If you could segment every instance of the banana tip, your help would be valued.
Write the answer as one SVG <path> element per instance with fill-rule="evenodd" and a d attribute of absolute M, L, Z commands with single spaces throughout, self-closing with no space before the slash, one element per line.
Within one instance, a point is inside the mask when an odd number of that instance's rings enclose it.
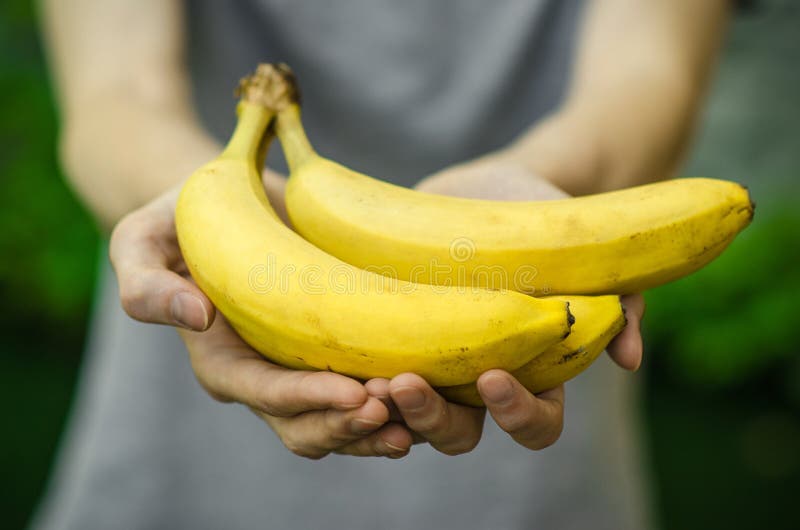
<path fill-rule="evenodd" d="M 571 332 L 571 328 L 574 324 L 576 320 L 574 316 L 570 310 L 570 303 L 566 301 L 566 309 L 568 325 L 568 328 L 565 334 L 562 338 L 562 340 L 566 338 Z"/>
<path fill-rule="evenodd" d="M 753 221 L 754 216 L 756 208 L 756 202 L 753 198 L 748 186 L 740 183 L 740 187 L 745 191 L 749 205 L 749 210 L 748 208 L 749 216 L 749 221 Z"/>

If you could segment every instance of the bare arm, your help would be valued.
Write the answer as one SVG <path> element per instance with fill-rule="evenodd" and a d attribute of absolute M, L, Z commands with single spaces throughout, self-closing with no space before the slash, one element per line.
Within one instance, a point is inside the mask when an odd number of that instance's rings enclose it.
<path fill-rule="evenodd" d="M 244 403 L 269 424 L 289 449 L 301 455 L 318 458 L 330 452 L 367 456 L 404 456 L 411 444 L 411 435 L 398 424 L 385 425 L 389 411 L 375 398 L 370 398 L 362 383 L 336 374 L 301 372 L 277 367 L 249 348 L 215 312 L 213 306 L 197 286 L 181 275 L 186 271 L 176 239 L 174 218 L 177 184 L 219 152 L 219 146 L 205 133 L 191 107 L 188 78 L 183 65 L 181 5 L 180 0 L 45 0 L 43 18 L 50 57 L 58 87 L 63 119 L 62 158 L 71 182 L 100 220 L 108 227 L 122 217 L 111 238 L 110 254 L 118 275 L 122 305 L 135 318 L 195 329 L 206 333 L 182 332 L 197 379 L 215 399 Z M 277 210 L 282 213 L 282 178 L 273 173 L 265 173 L 266 190 Z"/>
<path fill-rule="evenodd" d="M 508 200 L 552 199 L 568 193 L 578 195 L 634 185 L 670 176 L 678 164 L 688 140 L 725 19 L 725 0 L 595 0 L 590 6 L 584 22 L 572 84 L 563 107 L 542 123 L 538 123 L 507 149 L 447 169 L 422 181 L 417 188 L 430 192 L 467 197 Z M 495 422 L 522 445 L 536 450 L 556 441 L 563 426 L 564 385 L 534 396 L 509 374 L 496 369 L 481 376 L 477 386 Z M 372 381 L 368 387 L 375 396 L 390 394 L 408 426 L 417 433 L 423 432 L 435 447 L 462 433 L 445 422 L 431 423 L 431 418 L 447 418 L 459 413 L 459 406 L 445 402 L 423 381 L 400 376 L 391 382 Z M 644 299 L 639 295 L 624 297 L 629 324 L 607 349 L 617 364 L 633 371 L 640 366 L 643 350 L 639 325 L 644 312 Z M 426 397 L 423 409 L 412 409 L 400 393 L 402 386 L 413 386 Z M 430 425 L 438 425 L 440 429 L 431 431 Z"/>
<path fill-rule="evenodd" d="M 63 126 L 60 145 L 62 162 L 72 185 L 103 224 L 109 227 L 122 216 L 182 180 L 194 169 L 214 156 L 219 148 L 201 126 L 192 108 L 188 78 L 183 62 L 184 35 L 181 2 L 177 0 L 44 0 L 42 8 L 43 27 L 51 66 L 58 90 Z"/>
<path fill-rule="evenodd" d="M 523 135 L 510 151 L 532 169 L 571 194 L 577 195 L 630 186 L 671 176 L 678 167 L 689 140 L 715 55 L 727 21 L 728 0 L 596 0 L 587 7 L 570 89 L 563 107 L 554 117 Z"/>

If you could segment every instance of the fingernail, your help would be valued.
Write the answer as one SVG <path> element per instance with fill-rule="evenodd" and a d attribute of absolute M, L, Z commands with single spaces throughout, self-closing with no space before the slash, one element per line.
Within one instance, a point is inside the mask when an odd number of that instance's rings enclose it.
<path fill-rule="evenodd" d="M 491 375 L 483 381 L 481 388 L 486 399 L 494 404 L 500 405 L 510 401 L 513 396 L 513 387 L 507 378 L 497 375 Z"/>
<path fill-rule="evenodd" d="M 389 453 L 387 456 L 390 458 L 400 458 L 406 455 L 409 450 L 394 445 L 388 442 L 383 441 L 384 445 L 389 449 Z"/>
<path fill-rule="evenodd" d="M 187 292 L 180 292 L 172 298 L 171 305 L 171 312 L 173 320 L 179 325 L 188 329 L 197 330 L 205 330 L 208 325 L 208 315 L 202 302 L 198 297 Z"/>
<path fill-rule="evenodd" d="M 397 389 L 392 395 L 393 400 L 398 407 L 408 410 L 414 410 L 422 408 L 424 406 L 426 399 L 424 393 L 420 390 L 414 387 L 409 386 L 405 386 Z"/>
<path fill-rule="evenodd" d="M 358 434 L 366 434 L 371 432 L 381 426 L 381 422 L 376 422 L 366 419 L 358 418 L 351 421 L 350 428 L 353 433 Z"/>
<path fill-rule="evenodd" d="M 361 401 L 359 402 L 344 402 L 334 403 L 334 407 L 341 410 L 350 410 L 358 408 L 364 405 L 365 401 Z"/>

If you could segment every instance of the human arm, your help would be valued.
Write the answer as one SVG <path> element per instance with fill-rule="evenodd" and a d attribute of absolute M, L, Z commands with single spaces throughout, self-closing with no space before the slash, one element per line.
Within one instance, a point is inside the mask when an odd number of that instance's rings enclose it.
<path fill-rule="evenodd" d="M 290 370 L 271 363 L 244 343 L 221 315 L 215 315 L 213 305 L 190 279 L 177 242 L 174 214 L 178 191 L 177 187 L 127 215 L 118 223 L 111 237 L 110 255 L 118 280 L 122 305 L 128 314 L 139 320 L 176 326 L 187 348 L 195 376 L 204 389 L 217 401 L 243 403 L 269 425 L 289 450 L 300 456 L 317 459 L 333 452 L 350 455 L 399 457 L 407 453 L 412 441 L 410 433 L 399 424 L 387 424 L 389 413 L 387 407 L 374 397 L 370 397 L 361 382 L 335 373 Z"/>
<path fill-rule="evenodd" d="M 507 148 L 447 169 L 420 182 L 418 190 L 456 196 L 503 200 L 545 199 L 601 192 L 671 177 L 682 159 L 727 17 L 727 1 L 657 0 L 642 3 L 635 0 L 596 0 L 590 4 L 584 20 L 571 85 L 563 104 L 547 119 L 532 126 Z M 405 374 L 391 381 L 383 380 L 368 383 L 370 393 L 392 403 L 418 440 L 427 440 L 444 452 L 463 452 L 477 445 L 484 415 L 446 401 L 421 379 Z M 494 420 L 520 444 L 531 449 L 543 448 L 557 440 L 563 426 L 564 386 L 533 396 L 509 374 L 495 369 L 482 375 L 477 386 Z M 608 353 L 617 364 L 632 371 L 639 367 L 642 357 L 642 342 L 639 326 L 645 307 L 641 295 L 623 297 L 629 325 L 609 346 Z M 421 409 L 405 397 L 414 393 L 425 395 Z"/>
<path fill-rule="evenodd" d="M 491 370 L 479 376 L 477 388 L 486 406 L 485 410 L 448 402 L 420 377 L 413 374 L 402 374 L 390 380 L 380 379 L 369 381 L 366 386 L 370 394 L 384 401 L 391 412 L 391 419 L 404 422 L 417 443 L 428 443 L 445 454 L 459 454 L 472 450 L 481 438 L 484 417 L 487 410 L 497 424 L 522 446 L 536 451 L 545 448 L 557 442 L 563 427 L 565 389 L 563 385 L 534 395 L 510 374 L 502 370 Z M 425 191 L 499 200 L 546 200 L 566 197 L 564 192 L 515 163 L 507 163 L 492 158 L 462 165 L 447 170 L 444 178 L 434 175 L 418 186 Z M 643 349 L 640 327 L 645 307 L 641 295 L 622 296 L 627 322 L 625 329 L 609 344 L 607 351 L 616 364 L 627 370 L 636 370 L 641 364 Z M 496 180 L 487 179 L 487 175 L 503 179 L 501 186 Z M 448 187 L 460 182 L 457 190 Z"/>
<path fill-rule="evenodd" d="M 572 195 L 582 195 L 633 186 L 674 176 L 687 148 L 727 21 L 730 1 L 726 0 L 655 0 L 644 2 L 633 0 L 595 0 L 587 6 L 569 90 L 562 104 L 550 117 L 522 134 L 503 154 Z"/>
<path fill-rule="evenodd" d="M 183 63 L 183 24 L 181 3 L 177 0 L 132 2 L 125 0 L 74 0 L 70 2 L 45 0 L 42 6 L 42 19 L 47 52 L 57 91 L 61 116 L 60 155 L 67 177 L 75 190 L 102 225 L 108 228 L 124 215 L 177 183 L 197 167 L 215 156 L 220 147 L 203 128 L 192 107 L 188 76 Z"/>
<path fill-rule="evenodd" d="M 210 301 L 188 278 L 175 236 L 174 211 L 178 184 L 194 170 L 217 155 L 221 147 L 205 132 L 191 105 L 188 77 L 183 64 L 182 3 L 176 0 L 72 0 L 46 0 L 41 7 L 44 31 L 62 115 L 61 159 L 71 184 L 106 229 L 118 223 L 111 239 L 110 254 L 117 274 L 123 307 L 133 318 L 207 332 L 181 331 L 197 379 L 214 399 L 244 403 L 271 426 L 290 451 L 315 459 L 333 451 L 358 455 L 402 455 L 410 443 L 410 435 L 399 426 L 384 426 L 388 411 L 377 399 L 369 397 L 362 384 L 341 375 L 287 370 L 272 364 L 246 346 L 216 312 Z M 275 209 L 285 217 L 282 176 L 264 172 L 265 189 Z M 405 447 L 398 450 L 386 445 L 386 440 Z"/>

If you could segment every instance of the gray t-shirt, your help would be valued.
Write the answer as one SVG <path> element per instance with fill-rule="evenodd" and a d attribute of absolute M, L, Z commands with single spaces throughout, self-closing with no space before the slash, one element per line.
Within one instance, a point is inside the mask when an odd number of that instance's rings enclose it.
<path fill-rule="evenodd" d="M 560 103 L 567 83 L 582 2 L 574 0 L 405 0 L 401 2 L 385 0 L 304 0 L 253 0 L 222 5 L 217 0 L 190 0 L 190 65 L 199 110 L 207 126 L 222 140 L 227 140 L 234 124 L 232 87 L 259 62 L 287 62 L 296 72 L 301 86 L 305 124 L 313 144 L 321 153 L 364 172 L 408 187 L 429 173 L 503 146 Z"/>
<path fill-rule="evenodd" d="M 567 387 L 565 430 L 557 445 L 535 454 L 517 445 L 488 418 L 481 445 L 469 454 L 451 458 L 419 445 L 404 460 L 362 459 L 332 455 L 320 461 L 307 461 L 289 453 L 263 423 L 242 406 L 218 404 L 209 398 L 195 381 L 183 346 L 172 329 L 133 322 L 121 312 L 114 277 L 104 262 L 101 289 L 77 399 L 51 486 L 33 526 L 40 529 L 176 528 L 209 529 L 263 528 L 432 529 L 642 529 L 648 527 L 645 483 L 632 420 L 636 399 L 632 378 L 603 357 Z M 301 80 L 308 133 L 320 152 L 355 168 L 407 186 L 438 169 L 500 147 L 557 105 L 565 90 L 582 2 L 570 0 L 406 0 L 398 3 L 385 0 L 255 0 L 232 2 L 189 0 L 189 56 L 198 108 L 207 126 L 223 141 L 234 125 L 232 86 L 259 61 L 284 61 L 292 65 Z"/>

